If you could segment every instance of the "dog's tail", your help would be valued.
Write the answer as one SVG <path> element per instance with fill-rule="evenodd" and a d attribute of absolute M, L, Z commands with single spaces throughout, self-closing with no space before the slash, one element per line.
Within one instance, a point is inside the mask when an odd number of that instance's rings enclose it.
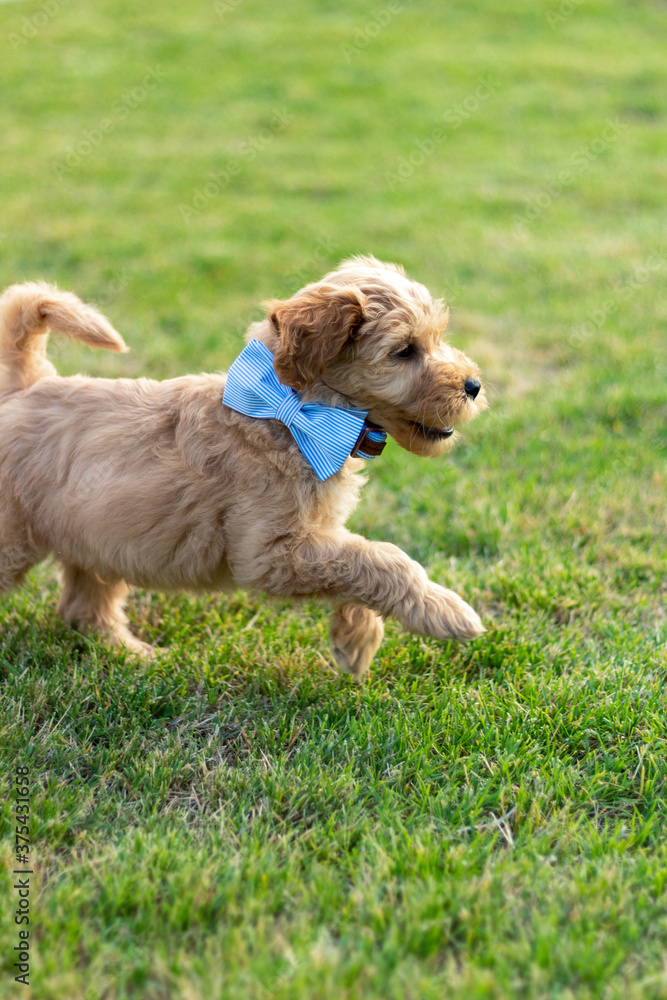
<path fill-rule="evenodd" d="M 122 338 L 103 315 L 91 306 L 85 304 L 75 295 L 43 282 L 28 282 L 11 286 L 0 296 L 0 396 L 25 389 L 40 379 L 55 374 L 55 367 L 46 359 L 46 345 L 50 327 L 68 336 L 91 345 L 119 352 L 128 350 Z"/>

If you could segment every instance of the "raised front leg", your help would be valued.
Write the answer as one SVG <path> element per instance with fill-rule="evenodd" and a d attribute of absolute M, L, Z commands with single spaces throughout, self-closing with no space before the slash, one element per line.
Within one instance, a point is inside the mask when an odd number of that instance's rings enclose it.
<path fill-rule="evenodd" d="M 424 569 L 395 545 L 370 541 L 342 530 L 336 533 L 284 540 L 272 547 L 269 556 L 272 566 L 253 584 L 275 594 L 322 597 L 334 600 L 338 604 L 361 604 L 383 617 L 393 616 L 410 632 L 441 639 L 471 640 L 485 631 L 476 612 L 455 593 L 430 581 Z"/>

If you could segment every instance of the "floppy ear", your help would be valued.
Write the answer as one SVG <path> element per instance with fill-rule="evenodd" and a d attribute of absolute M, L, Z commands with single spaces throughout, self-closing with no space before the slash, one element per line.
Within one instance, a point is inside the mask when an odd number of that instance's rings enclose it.
<path fill-rule="evenodd" d="M 347 340 L 355 333 L 364 321 L 365 296 L 357 288 L 320 285 L 298 294 L 288 301 L 273 301 L 266 303 L 270 318 L 279 333 L 279 346 L 274 358 L 274 370 L 282 382 L 296 389 L 302 389 L 311 384 L 322 374 L 326 366 L 339 354 Z"/>

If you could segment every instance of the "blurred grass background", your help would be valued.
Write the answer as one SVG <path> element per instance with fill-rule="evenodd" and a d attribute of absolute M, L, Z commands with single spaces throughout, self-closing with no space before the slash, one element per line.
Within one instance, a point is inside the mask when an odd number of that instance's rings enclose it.
<path fill-rule="evenodd" d="M 10 775 L 18 762 L 33 767 L 34 912 L 32 986 L 15 994 L 43 998 L 335 998 L 620 997 L 630 1000 L 667 996 L 665 861 L 665 621 L 667 404 L 664 5 L 648 1 L 413 3 L 216 1 L 169 8 L 106 0 L 0 3 L 2 122 L 0 261 L 1 284 L 44 277 L 99 303 L 133 348 L 128 357 L 106 356 L 52 340 L 51 353 L 61 373 L 163 377 L 229 366 L 264 298 L 286 296 L 354 252 L 399 262 L 452 306 L 451 338 L 481 365 L 493 403 L 446 460 L 418 460 L 392 445 L 376 463 L 352 527 L 399 544 L 481 611 L 489 632 L 465 649 L 405 636 L 392 623 L 369 680 L 360 687 L 336 674 L 327 648 L 325 611 L 266 605 L 253 597 L 134 595 L 130 610 L 137 632 L 172 649 L 156 666 L 140 666 L 76 635 L 57 621 L 54 566 L 38 568 L 20 593 L 0 602 L 4 860 L 12 868 Z M 3 883 L 0 996 L 12 996 L 13 890 Z"/>

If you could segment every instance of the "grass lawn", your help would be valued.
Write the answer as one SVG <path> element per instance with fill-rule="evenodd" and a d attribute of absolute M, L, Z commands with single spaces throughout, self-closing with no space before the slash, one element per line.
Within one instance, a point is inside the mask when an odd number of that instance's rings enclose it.
<path fill-rule="evenodd" d="M 76 634 L 57 620 L 55 566 L 35 569 L 23 591 L 0 600 L 1 822 L 0 996 L 53 1000 L 295 1000 L 545 998 L 648 1000 L 667 997 L 666 596 L 667 538 L 667 321 L 665 9 L 647 0 L 479 0 L 475 3 L 229 0 L 165 6 L 117 0 L 0 2 L 3 155 L 0 159 L 0 285 L 30 278 L 54 280 L 102 306 L 133 349 L 120 358 L 53 341 L 51 354 L 62 373 L 163 377 L 229 366 L 263 298 L 286 296 L 355 251 L 396 261 L 452 304 L 451 339 L 481 365 L 493 403 L 446 460 L 416 459 L 392 444 L 376 463 L 351 526 L 369 536 L 398 543 L 480 611 L 489 631 L 467 648 L 406 636 L 392 623 L 368 679 L 360 684 L 337 674 L 328 650 L 326 610 L 269 604 L 250 595 L 199 597 L 136 593 L 129 609 L 137 633 L 171 649 L 156 665 L 140 665 Z M 14 769 L 31 768 L 31 987 L 14 983 Z"/>

